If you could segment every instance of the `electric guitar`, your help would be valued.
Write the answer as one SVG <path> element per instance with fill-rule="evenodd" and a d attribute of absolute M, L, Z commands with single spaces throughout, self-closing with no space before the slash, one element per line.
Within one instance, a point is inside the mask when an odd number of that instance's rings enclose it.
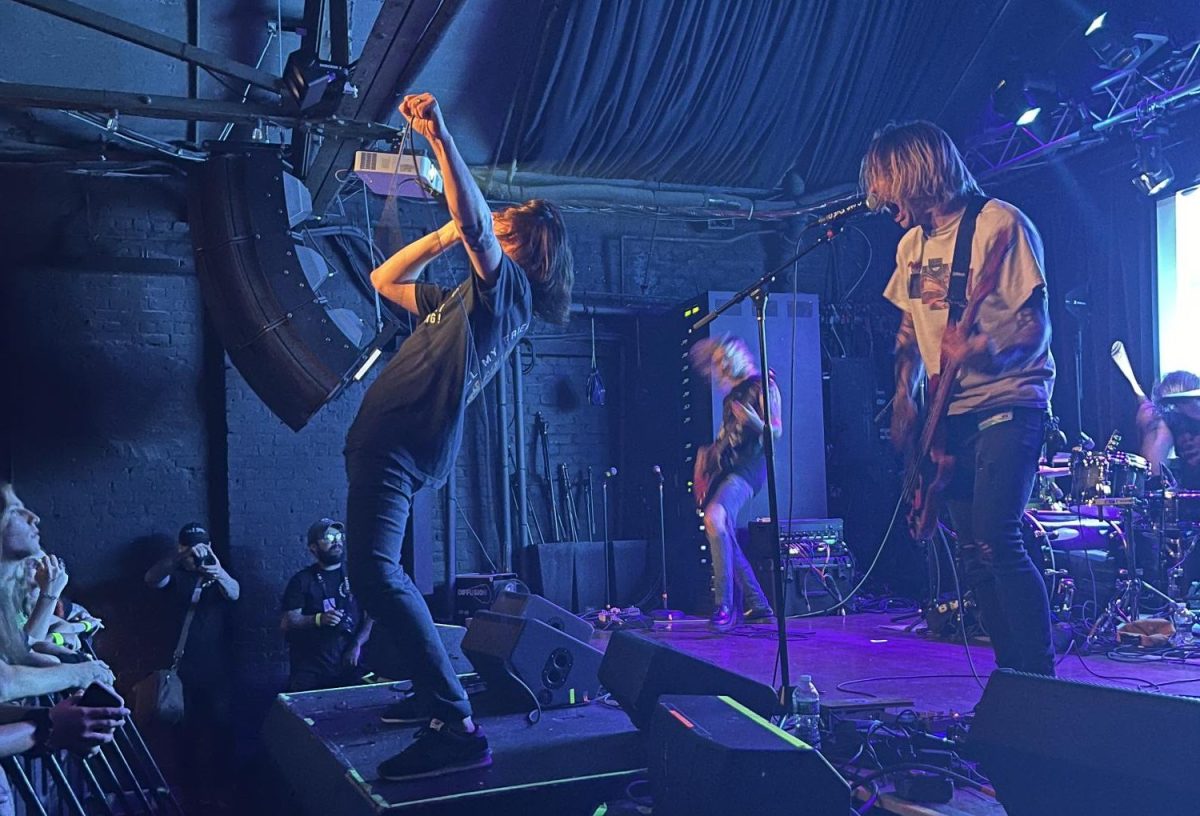
<path fill-rule="evenodd" d="M 910 534 L 917 541 L 928 541 L 936 530 L 942 503 L 941 497 L 952 477 L 955 465 L 954 458 L 946 453 L 944 420 L 956 388 L 962 361 L 949 363 L 943 355 L 940 373 L 930 377 L 929 390 L 931 394 L 922 430 L 909 456 L 908 470 L 904 483 L 904 500 L 909 505 L 908 522 Z M 1006 252 L 990 254 L 976 278 L 975 285 L 958 325 L 974 327 L 982 302 L 997 289 L 1001 262 Z M 997 245 L 1006 247 L 1010 244 L 1001 237 Z"/>

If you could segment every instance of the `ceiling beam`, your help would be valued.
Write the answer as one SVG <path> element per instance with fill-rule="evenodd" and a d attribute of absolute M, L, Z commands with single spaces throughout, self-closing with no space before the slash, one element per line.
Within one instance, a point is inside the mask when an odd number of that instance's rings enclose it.
<path fill-rule="evenodd" d="M 419 65 L 419 59 L 427 54 L 462 5 L 463 0 L 385 0 L 374 25 L 367 37 L 349 82 L 357 89 L 357 96 L 346 96 L 340 102 L 335 117 L 346 120 L 384 120 L 389 116 L 401 84 L 412 76 Z M 322 215 L 341 187 L 336 174 L 352 166 L 354 153 L 367 143 L 364 139 L 327 137 L 305 168 L 306 183 L 313 196 L 314 213 Z"/>
<path fill-rule="evenodd" d="M 16 0 L 18 3 L 79 24 L 151 50 L 276 93 L 281 90 L 281 79 L 265 71 L 110 15 L 105 14 L 67 0 Z"/>
<path fill-rule="evenodd" d="M 373 140 L 394 138 L 400 131 L 386 125 L 347 121 L 335 117 L 320 119 L 305 119 L 278 106 L 250 102 L 242 103 L 213 100 L 197 100 L 183 97 L 12 83 L 0 81 L 0 107 L 40 108 L 114 113 L 151 118 L 193 121 L 236 122 L 251 124 L 270 122 L 281 126 L 316 130 L 349 137 Z"/>

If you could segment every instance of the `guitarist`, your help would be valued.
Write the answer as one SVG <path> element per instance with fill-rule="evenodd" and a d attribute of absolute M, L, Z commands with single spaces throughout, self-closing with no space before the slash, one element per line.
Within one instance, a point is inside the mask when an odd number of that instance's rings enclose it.
<path fill-rule="evenodd" d="M 861 165 L 862 188 L 891 205 L 897 223 L 906 230 L 898 246 L 896 268 L 883 294 L 903 312 L 896 347 L 896 392 L 891 427 L 893 443 L 902 450 L 912 441 L 917 422 L 916 392 L 923 373 L 956 369 L 940 440 L 931 453 L 945 485 L 944 499 L 955 527 L 966 586 L 973 591 L 1000 666 L 1050 676 L 1054 670 L 1049 607 L 1044 582 L 1024 547 L 1020 520 L 1033 485 L 1054 376 L 1041 239 L 1031 221 L 1012 204 L 984 197 L 949 135 L 931 123 L 918 121 L 888 126 L 875 134 Z M 982 282 L 988 291 L 973 308 L 967 305 Z M 969 324 L 956 322 L 966 310 L 975 316 Z M 921 500 L 938 500 L 926 490 Z"/>
<path fill-rule="evenodd" d="M 747 502 L 763 488 L 767 477 L 763 438 L 765 424 L 762 418 L 763 380 L 745 343 L 740 338 L 725 336 L 700 340 L 690 352 L 692 366 L 701 375 L 711 377 L 715 389 L 724 393 L 721 426 L 715 441 L 698 452 L 694 469 L 694 494 L 704 519 L 704 529 L 712 559 L 714 596 L 714 610 L 709 625 L 716 632 L 729 631 L 737 622 L 734 588 L 735 579 L 744 604 L 743 620 L 747 622 L 770 622 L 775 615 L 736 538 L 737 516 Z M 773 435 L 778 438 L 782 431 L 780 394 L 773 376 L 768 376 Z"/>

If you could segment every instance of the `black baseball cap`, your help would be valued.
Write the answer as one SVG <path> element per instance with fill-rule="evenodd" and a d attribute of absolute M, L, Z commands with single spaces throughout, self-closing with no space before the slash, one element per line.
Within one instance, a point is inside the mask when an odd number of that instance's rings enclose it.
<path fill-rule="evenodd" d="M 322 518 L 312 524 L 308 530 L 307 539 L 309 545 L 313 545 L 323 538 L 330 529 L 334 529 L 344 534 L 345 530 L 345 525 L 337 521 L 330 518 Z"/>
<path fill-rule="evenodd" d="M 179 531 L 178 542 L 180 546 L 191 547 L 202 544 L 211 544 L 211 539 L 210 534 L 204 526 L 196 522 L 192 522 L 184 525 Z"/>

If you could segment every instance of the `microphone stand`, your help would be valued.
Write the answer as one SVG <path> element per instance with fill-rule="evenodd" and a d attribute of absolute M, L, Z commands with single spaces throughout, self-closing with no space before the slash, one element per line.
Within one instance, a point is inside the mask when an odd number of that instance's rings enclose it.
<path fill-rule="evenodd" d="M 730 300 L 707 314 L 691 327 L 693 332 L 703 329 L 732 307 L 748 299 L 754 303 L 757 326 L 761 375 L 763 379 L 763 443 L 766 462 L 769 509 L 768 529 L 775 544 L 773 548 L 774 592 L 777 609 L 777 628 L 778 648 L 781 670 L 781 685 L 779 691 L 779 700 L 782 710 L 788 710 L 791 691 L 784 595 L 783 559 L 779 542 L 779 520 L 774 437 L 772 431 L 765 311 L 769 293 L 769 286 L 777 276 L 818 247 L 831 242 L 841 232 L 842 224 L 836 221 L 824 225 L 821 235 L 816 241 L 732 296 Z"/>
<path fill-rule="evenodd" d="M 681 611 L 670 608 L 668 591 L 667 572 L 667 555 L 665 525 L 664 494 L 664 477 L 656 465 L 656 474 L 658 481 L 658 498 L 660 522 L 661 568 L 661 608 L 650 612 L 653 619 L 665 621 L 681 620 L 684 616 Z"/>
<path fill-rule="evenodd" d="M 605 567 L 605 608 L 612 607 L 611 583 L 611 567 L 609 557 L 612 544 L 609 534 L 609 503 L 608 499 L 609 493 L 608 488 L 609 482 L 616 474 L 609 470 L 605 472 L 602 483 L 604 546 L 602 547 Z"/>

